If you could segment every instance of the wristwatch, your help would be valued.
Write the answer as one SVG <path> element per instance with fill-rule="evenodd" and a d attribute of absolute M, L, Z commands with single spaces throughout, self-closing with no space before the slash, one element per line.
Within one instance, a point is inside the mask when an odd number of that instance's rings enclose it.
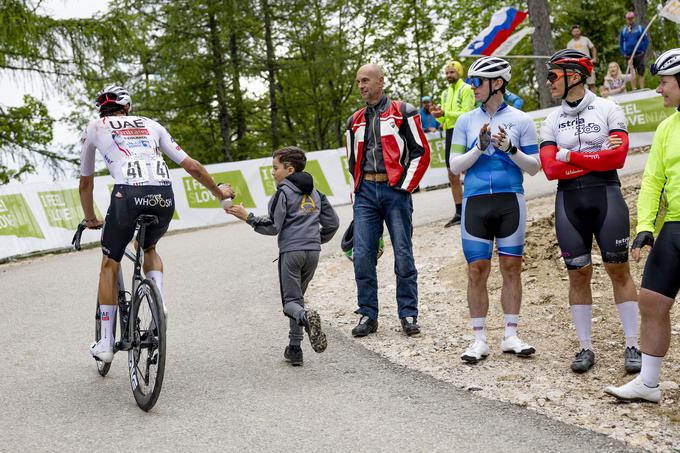
<path fill-rule="evenodd" d="M 517 148 L 513 145 L 508 149 L 507 154 L 513 155 L 517 153 Z"/>

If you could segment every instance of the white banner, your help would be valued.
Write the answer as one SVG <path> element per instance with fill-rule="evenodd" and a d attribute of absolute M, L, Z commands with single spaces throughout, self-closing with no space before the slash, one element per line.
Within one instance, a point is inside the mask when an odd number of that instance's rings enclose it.
<path fill-rule="evenodd" d="M 680 23 L 680 0 L 669 0 L 660 12 L 659 14 L 664 17 L 676 23 Z"/>
<path fill-rule="evenodd" d="M 80 205 L 77 179 L 56 182 L 27 184 L 13 183 L 0 187 L 0 259 L 68 247 L 77 225 L 84 216 Z M 271 157 L 246 161 L 208 165 L 206 167 L 216 181 L 232 183 L 237 194 L 236 203 L 243 203 L 246 208 L 259 215 L 266 213 L 269 199 L 276 189 L 271 173 Z M 175 216 L 170 226 L 171 230 L 200 227 L 237 221 L 234 217 L 225 214 L 212 194 L 181 169 L 173 169 L 171 173 L 175 198 Z M 350 203 L 350 180 L 344 148 L 307 153 L 307 172 L 313 175 L 315 187 L 328 196 L 330 202 L 335 206 Z M 675 110 L 663 108 L 661 97 L 652 90 L 618 96 L 614 99 L 621 104 L 627 116 L 631 147 L 650 145 L 657 124 Z M 431 163 L 420 184 L 422 189 L 448 183 L 444 149 L 445 141 L 443 133 L 428 133 L 427 137 L 431 152 Z M 97 216 L 103 220 L 109 204 L 113 180 L 109 175 L 95 178 L 94 197 Z M 552 109 L 529 112 L 540 132 L 540 124 Z M 82 243 L 99 241 L 101 231 L 86 230 Z"/>

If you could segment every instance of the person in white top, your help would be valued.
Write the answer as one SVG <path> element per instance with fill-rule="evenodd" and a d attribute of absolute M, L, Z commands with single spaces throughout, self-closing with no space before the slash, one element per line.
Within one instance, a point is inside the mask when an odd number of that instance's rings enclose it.
<path fill-rule="evenodd" d="M 101 117 L 89 123 L 81 139 L 80 198 L 85 217 L 83 222 L 87 228 L 96 229 L 103 227 L 101 243 L 103 254 L 100 273 L 98 293 L 101 321 L 101 339 L 89 348 L 95 359 L 109 363 L 113 357 L 115 312 L 117 308 L 116 293 L 116 279 L 125 248 L 134 235 L 136 219 L 140 214 L 153 214 L 159 218 L 158 224 L 148 226 L 143 246 L 144 253 L 143 269 L 147 278 L 154 280 L 158 288 L 162 292 L 163 263 L 155 248 L 157 242 L 167 230 L 174 211 L 174 199 L 169 172 L 163 157 L 163 153 L 180 166 L 220 200 L 234 198 L 234 192 L 228 184 L 218 186 L 200 162 L 188 156 L 172 138 L 165 128 L 155 121 L 144 117 L 129 115 L 131 108 L 131 99 L 127 90 L 120 86 L 109 85 L 100 92 L 95 103 Z M 111 201 L 104 223 L 96 217 L 93 204 L 95 156 L 97 148 L 102 156 L 111 175 L 115 181 L 111 195 Z"/>
<path fill-rule="evenodd" d="M 597 55 L 597 50 L 596 48 L 589 38 L 581 35 L 581 30 L 579 25 L 572 25 L 571 32 L 572 38 L 568 43 L 566 47 L 568 49 L 572 49 L 577 50 L 585 54 L 589 58 L 590 58 L 594 66 L 597 65 L 598 60 Z M 586 83 L 592 92 L 595 88 L 596 79 L 595 72 L 595 68 L 593 67 L 591 74 L 586 80 Z"/>

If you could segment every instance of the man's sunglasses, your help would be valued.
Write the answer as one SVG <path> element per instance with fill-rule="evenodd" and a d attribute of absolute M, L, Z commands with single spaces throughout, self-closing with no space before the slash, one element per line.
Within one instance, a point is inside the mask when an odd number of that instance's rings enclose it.
<path fill-rule="evenodd" d="M 479 88 L 483 83 L 486 79 L 479 77 L 471 77 L 469 80 L 470 85 L 474 88 Z"/>
<path fill-rule="evenodd" d="M 547 75 L 547 79 L 551 84 L 554 83 L 566 75 L 564 72 L 560 73 L 549 72 Z"/>

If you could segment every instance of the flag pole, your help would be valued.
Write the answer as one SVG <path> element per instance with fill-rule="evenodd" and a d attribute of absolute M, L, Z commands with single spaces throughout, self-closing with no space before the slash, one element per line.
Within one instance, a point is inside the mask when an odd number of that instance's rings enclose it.
<path fill-rule="evenodd" d="M 548 59 L 552 58 L 549 56 L 527 55 L 507 55 L 501 56 L 492 54 L 491 56 L 498 56 L 499 58 L 508 59 L 516 58 L 517 59 Z M 461 55 L 457 55 L 461 58 L 479 58 L 487 56 L 485 55 Z"/>

